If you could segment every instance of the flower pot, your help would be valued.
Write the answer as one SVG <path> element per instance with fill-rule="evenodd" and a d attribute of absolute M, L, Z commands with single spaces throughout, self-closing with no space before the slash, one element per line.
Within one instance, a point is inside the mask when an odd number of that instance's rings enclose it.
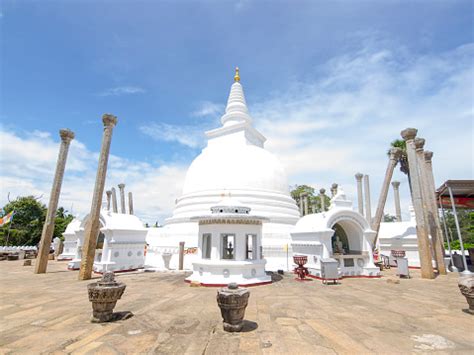
<path fill-rule="evenodd" d="M 225 331 L 232 332 L 241 332 L 243 325 L 243 321 L 250 293 L 247 289 L 238 287 L 236 283 L 230 283 L 227 287 L 223 288 L 217 292 L 217 302 L 220 308 L 223 321 L 223 327 Z"/>
<path fill-rule="evenodd" d="M 461 277 L 458 282 L 458 286 L 463 296 L 465 297 L 469 307 L 467 311 L 471 314 L 474 314 L 474 277 L 472 276 L 464 276 L 466 277 Z"/>
<path fill-rule="evenodd" d="M 115 277 L 113 272 L 106 272 L 104 274 L 99 282 L 93 283 L 88 285 L 88 290 L 89 300 L 92 304 L 93 313 L 90 321 L 96 323 L 109 322 L 113 320 L 113 310 L 117 302 L 121 297 L 127 285 L 115 281 Z"/>

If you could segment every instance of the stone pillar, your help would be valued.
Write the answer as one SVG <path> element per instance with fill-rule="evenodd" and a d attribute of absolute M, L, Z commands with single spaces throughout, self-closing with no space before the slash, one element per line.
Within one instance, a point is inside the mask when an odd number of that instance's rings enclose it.
<path fill-rule="evenodd" d="M 118 187 L 120 191 L 120 195 L 121 209 L 121 213 L 124 214 L 126 213 L 125 202 L 125 190 L 124 192 L 125 184 L 123 183 L 119 184 L 118 183 Z"/>
<path fill-rule="evenodd" d="M 37 274 L 45 273 L 47 268 L 48 257 L 54 231 L 55 219 L 65 168 L 70 143 L 74 138 L 74 133 L 68 129 L 63 129 L 59 131 L 61 140 L 54 179 L 51 192 L 45 221 L 43 227 L 39 250 L 34 272 Z"/>
<path fill-rule="evenodd" d="M 107 168 L 113 129 L 117 122 L 117 118 L 110 114 L 104 114 L 102 118 L 104 126 L 101 151 L 99 158 L 98 167 L 93 195 L 89 220 L 85 227 L 84 242 L 82 253 L 81 265 L 79 275 L 79 280 L 87 280 L 91 278 L 93 267 L 97 238 L 99 234 L 100 224 L 99 220 L 103 194 L 105 183 Z"/>
<path fill-rule="evenodd" d="M 129 192 L 128 194 L 129 202 L 128 200 L 129 204 L 129 214 L 132 215 L 134 214 L 133 203 L 133 197 L 132 192 Z"/>
<path fill-rule="evenodd" d="M 309 214 L 309 201 L 308 194 L 305 194 L 304 199 L 304 214 L 307 215 Z"/>
<path fill-rule="evenodd" d="M 371 225 L 372 227 L 371 205 L 370 190 L 369 181 L 369 177 L 368 175 L 364 175 L 365 201 L 365 207 L 366 219 L 368 222 L 370 227 Z"/>
<path fill-rule="evenodd" d="M 372 225 L 372 229 L 378 233 L 384 212 L 384 208 L 385 206 L 390 184 L 393 174 L 394 169 L 402 153 L 401 148 L 392 148 L 390 151 L 389 160 L 386 171 L 384 181 L 382 185 L 376 212 Z"/>
<path fill-rule="evenodd" d="M 441 231 L 435 223 L 432 200 L 434 200 L 434 191 L 431 194 L 430 185 L 427 172 L 423 147 L 424 147 L 426 141 L 422 138 L 415 138 L 415 144 L 416 152 L 422 190 L 422 199 L 425 222 L 428 227 L 429 232 L 431 236 L 434 257 L 439 274 L 445 275 L 446 271 L 444 259 L 444 248 L 442 244 L 442 240 Z M 437 215 L 437 207 L 435 212 Z M 432 194 L 433 198 L 430 198 Z"/>
<path fill-rule="evenodd" d="M 432 279 L 435 277 L 432 265 L 432 256 L 427 226 L 426 226 L 423 212 L 423 208 L 421 184 L 414 141 L 418 130 L 414 128 L 407 128 L 400 133 L 406 144 L 406 150 L 409 166 L 412 191 L 412 200 L 414 209 L 417 228 L 417 240 L 420 259 L 421 273 L 422 278 Z"/>
<path fill-rule="evenodd" d="M 112 196 L 112 201 L 113 213 L 118 213 L 117 199 L 116 192 L 115 188 L 113 187 L 111 188 Z"/>
<path fill-rule="evenodd" d="M 304 216 L 304 197 L 305 193 L 303 192 L 304 193 L 300 193 L 299 198 L 299 202 L 300 216 Z"/>
<path fill-rule="evenodd" d="M 433 152 L 424 150 L 424 157 L 426 169 L 428 183 L 431 194 L 430 195 L 432 206 L 433 213 L 438 230 L 442 231 L 439 217 L 438 206 L 436 198 L 436 189 L 433 171 L 432 162 Z M 441 232 L 441 238 L 440 240 L 444 243 L 445 238 L 448 239 L 448 236 L 444 236 Z"/>
<path fill-rule="evenodd" d="M 427 193 L 429 201 L 432 219 L 429 223 L 433 223 L 438 235 L 436 249 L 438 254 L 440 254 L 443 260 L 442 267 L 438 269 L 440 274 L 447 274 L 446 265 L 444 259 L 445 252 L 443 232 L 441 226 L 439 215 L 438 207 L 436 197 L 436 190 L 433 171 L 432 168 L 432 159 L 433 153 L 430 151 L 425 151 L 424 154 L 425 172 L 427 187 Z M 438 256 L 437 261 L 441 258 Z"/>
<path fill-rule="evenodd" d="M 107 202 L 107 210 L 110 211 L 111 203 L 111 201 L 112 191 L 108 190 L 107 192 L 106 190 Z"/>
<path fill-rule="evenodd" d="M 333 183 L 331 187 L 331 197 L 334 197 L 337 193 L 338 188 L 338 184 L 337 183 Z"/>
<path fill-rule="evenodd" d="M 321 212 L 324 212 L 325 210 L 325 191 L 327 191 L 323 188 L 321 188 L 320 191 L 320 196 L 321 208 Z"/>
<path fill-rule="evenodd" d="M 178 268 L 179 270 L 183 270 L 184 266 L 184 250 L 185 242 L 179 242 L 179 263 Z"/>
<path fill-rule="evenodd" d="M 358 172 L 355 176 L 357 184 L 357 188 L 358 204 L 358 212 L 362 215 L 364 215 L 363 198 L 362 182 L 363 174 L 359 173 Z"/>
<path fill-rule="evenodd" d="M 395 210 L 396 214 L 397 222 L 401 222 L 402 221 L 401 212 L 400 198 L 399 191 L 400 182 L 396 181 L 393 181 L 392 183 L 394 195 Z"/>

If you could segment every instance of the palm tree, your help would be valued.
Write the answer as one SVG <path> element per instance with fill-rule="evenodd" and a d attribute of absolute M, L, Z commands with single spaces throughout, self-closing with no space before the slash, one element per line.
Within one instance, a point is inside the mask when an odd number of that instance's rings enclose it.
<path fill-rule="evenodd" d="M 398 148 L 402 150 L 402 153 L 398 161 L 400 164 L 400 171 L 407 175 L 409 184 L 410 192 L 412 191 L 410 177 L 410 172 L 406 150 L 406 143 L 405 141 L 400 139 L 395 140 L 390 143 L 391 148 Z M 390 149 L 387 154 L 390 155 Z"/>

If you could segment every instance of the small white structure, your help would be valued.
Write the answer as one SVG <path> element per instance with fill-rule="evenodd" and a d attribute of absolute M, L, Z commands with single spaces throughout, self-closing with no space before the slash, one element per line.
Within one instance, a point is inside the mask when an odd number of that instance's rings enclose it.
<path fill-rule="evenodd" d="M 98 238 L 94 264 L 93 269 L 95 273 L 102 273 L 106 271 L 122 272 L 136 270 L 144 267 L 144 257 L 145 241 L 147 232 L 139 218 L 133 215 L 116 213 L 102 209 L 100 216 L 100 232 Z M 79 229 L 75 233 L 77 238 L 76 257 L 69 263 L 68 268 L 74 270 L 80 268 L 85 227 L 89 217 L 87 215 L 82 222 Z"/>
<path fill-rule="evenodd" d="M 308 259 L 307 266 L 311 277 L 321 278 L 321 259 L 332 258 L 337 260 L 339 268 L 339 277 L 380 277 L 380 269 L 374 265 L 372 249 L 376 232 L 371 229 L 364 216 L 352 209 L 352 202 L 347 199 L 343 191 L 340 188 L 338 193 L 332 199 L 330 208 L 327 212 L 306 215 L 299 220 L 291 234 L 293 253 L 299 255 L 306 255 Z"/>
<path fill-rule="evenodd" d="M 77 249 L 77 240 L 76 231 L 80 230 L 81 220 L 74 218 L 68 225 L 65 230 L 63 234 L 64 240 L 63 253 L 58 256 L 57 260 L 72 260 L 76 257 Z"/>
<path fill-rule="evenodd" d="M 185 280 L 189 282 L 197 282 L 205 286 L 221 286 L 234 282 L 240 285 L 254 285 L 271 283 L 271 277 L 265 274 L 266 261 L 263 257 L 261 241 L 262 235 L 262 222 L 269 219 L 263 217 L 249 214 L 251 209 L 234 200 L 229 197 L 221 201 L 218 205 L 211 208 L 212 213 L 201 216 L 193 217 L 192 220 L 198 222 L 199 229 L 197 261 L 193 262 L 193 274 Z"/>
<path fill-rule="evenodd" d="M 378 249 L 380 254 L 390 257 L 391 255 L 391 250 L 402 250 L 406 252 L 406 256 L 408 260 L 408 266 L 411 268 L 420 268 L 420 262 L 418 248 L 415 216 L 413 207 L 410 205 L 410 221 L 392 222 L 381 223 L 378 238 Z M 435 263 L 433 259 L 433 266 Z"/>
<path fill-rule="evenodd" d="M 147 240 L 150 246 L 147 251 L 146 263 L 148 267 L 155 269 L 165 269 L 162 256 L 166 253 L 175 253 L 179 242 L 184 242 L 188 248 L 197 247 L 198 224 L 191 218 L 208 213 L 209 209 L 219 203 L 223 193 L 229 193 L 250 208 L 254 214 L 268 217 L 268 222 L 264 223 L 262 243 L 264 253 L 268 262 L 267 267 L 272 270 L 285 269 L 287 265 L 287 247 L 290 240 L 290 232 L 298 220 L 300 215 L 295 202 L 290 196 L 289 185 L 284 168 L 277 158 L 264 147 L 266 138 L 255 128 L 245 100 L 244 89 L 240 82 L 240 76 L 237 71 L 229 94 L 225 112 L 221 118 L 221 126 L 206 132 L 207 145 L 188 168 L 181 195 L 177 200 L 172 216 L 166 220 L 163 228 L 150 228 Z M 186 255 L 183 266 L 189 270 L 195 259 Z M 177 256 L 173 255 L 171 262 L 172 269 L 176 266 Z"/>

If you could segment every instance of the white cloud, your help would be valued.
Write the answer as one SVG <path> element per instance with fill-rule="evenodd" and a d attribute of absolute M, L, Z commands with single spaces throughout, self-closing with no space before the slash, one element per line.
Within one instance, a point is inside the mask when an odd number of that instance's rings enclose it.
<path fill-rule="evenodd" d="M 146 92 L 146 90 L 140 87 L 134 86 L 120 86 L 118 87 L 110 88 L 103 91 L 103 92 L 99 93 L 99 96 L 120 96 L 125 95 L 142 94 Z"/>
<path fill-rule="evenodd" d="M 437 56 L 433 55 L 415 56 L 405 49 L 386 42 L 376 41 L 365 41 L 365 45 L 359 50 L 331 60 L 319 69 L 319 77 L 305 84 L 299 83 L 288 85 L 288 91 L 278 94 L 250 108 L 257 126 L 268 139 L 266 147 L 277 155 L 285 166 L 291 183 L 308 184 L 328 188 L 334 181 L 345 187 L 345 191 L 355 198 L 355 183 L 354 174 L 359 171 L 371 175 L 372 209 L 375 209 L 387 162 L 386 152 L 391 141 L 400 137 L 400 131 L 407 127 L 419 128 L 419 135 L 427 139 L 426 148 L 435 152 L 434 164 L 437 186 L 447 179 L 473 178 L 473 121 L 472 98 L 474 94 L 472 84 L 474 79 L 472 59 L 474 52 L 474 44 L 468 44 Z M 404 183 L 402 199 L 407 216 L 409 198 L 407 184 Z M 386 210 L 394 214 L 391 192 Z M 404 182 L 407 178 L 397 171 L 394 177 Z"/>
<path fill-rule="evenodd" d="M 140 131 L 145 134 L 158 141 L 175 142 L 191 148 L 197 148 L 203 145 L 204 139 L 204 134 L 201 126 L 194 126 L 174 125 L 157 122 L 153 122 L 139 127 Z"/>
<path fill-rule="evenodd" d="M 192 113 L 192 116 L 199 117 L 215 117 L 220 115 L 223 114 L 224 109 L 224 105 L 207 101 L 203 101 L 205 102 L 200 103 L 199 107 Z"/>

